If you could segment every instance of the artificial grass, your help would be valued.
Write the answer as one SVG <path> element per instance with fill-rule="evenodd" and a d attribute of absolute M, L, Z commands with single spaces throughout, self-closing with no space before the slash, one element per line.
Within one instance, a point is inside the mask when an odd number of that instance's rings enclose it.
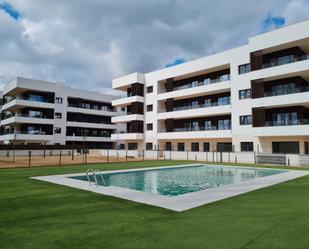
<path fill-rule="evenodd" d="M 118 163 L 100 165 L 53 167 L 21 169 L 0 170 L 0 248 L 54 249 L 61 248 L 79 249 L 84 248 L 130 248 L 134 249 L 145 248 L 181 248 L 248 249 L 309 249 L 309 180 L 308 176 L 270 187 L 179 213 L 155 207 L 58 185 L 31 179 L 28 177 L 42 175 L 85 172 L 86 168 L 111 169 L 159 166 L 189 163 L 182 161 L 147 161 L 126 164 Z"/>

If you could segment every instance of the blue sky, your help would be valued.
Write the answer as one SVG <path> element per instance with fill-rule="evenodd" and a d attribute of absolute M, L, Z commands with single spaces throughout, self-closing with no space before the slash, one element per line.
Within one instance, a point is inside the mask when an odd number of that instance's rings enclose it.
<path fill-rule="evenodd" d="M 0 2 L 0 9 L 1 9 L 7 13 L 7 14 L 13 18 L 13 19 L 18 20 L 18 19 L 20 16 L 19 12 L 12 7 L 8 2 Z"/>
<path fill-rule="evenodd" d="M 110 88 L 112 79 L 133 72 L 147 72 L 183 63 L 190 60 L 246 44 L 250 36 L 309 19 L 309 0 L 235 0 L 231 1 L 221 0 L 196 0 L 192 1 L 176 0 L 157 0 L 153 1 L 133 0 L 128 1 L 118 0 L 95 0 L 87 1 L 86 9 L 84 0 L 65 1 L 61 0 L 0 0 L 0 44 L 1 48 L 0 65 L 0 86 L 17 76 L 67 83 L 73 87 L 95 90 Z"/>

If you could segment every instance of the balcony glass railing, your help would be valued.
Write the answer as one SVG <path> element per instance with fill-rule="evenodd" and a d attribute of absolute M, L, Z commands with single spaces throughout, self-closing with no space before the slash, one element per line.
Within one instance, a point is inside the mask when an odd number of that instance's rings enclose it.
<path fill-rule="evenodd" d="M 309 55 L 305 54 L 306 55 L 297 56 L 291 55 L 280 57 L 274 59 L 269 63 L 267 63 L 263 64 L 263 68 L 268 68 L 282 65 L 289 64 L 295 62 L 307 60 L 309 59 Z"/>
<path fill-rule="evenodd" d="M 284 89 L 277 90 L 264 92 L 264 97 L 269 97 L 274 96 L 285 95 L 298 93 L 309 92 L 309 86 L 305 86 L 307 87 L 300 87 L 296 88 Z"/>
<path fill-rule="evenodd" d="M 18 100 L 23 100 L 35 102 L 45 103 L 49 103 L 53 104 L 55 102 L 49 101 L 46 99 L 42 98 L 26 97 L 18 97 L 20 96 L 13 98 L 9 100 L 5 100 L 3 104 L 6 104 L 12 101 L 17 99 Z"/>
<path fill-rule="evenodd" d="M 267 121 L 265 122 L 265 126 L 283 126 L 300 125 L 308 125 L 309 123 L 309 119 L 298 119 L 296 120 L 290 120 L 274 121 Z"/>
<path fill-rule="evenodd" d="M 222 82 L 230 80 L 230 74 L 225 74 L 227 75 L 223 75 L 215 79 L 213 79 L 207 78 L 202 81 L 193 81 L 187 84 L 175 87 L 173 87 L 173 91 L 175 91 L 185 89 L 201 86 L 213 84 Z"/>
<path fill-rule="evenodd" d="M 202 131 L 206 131 L 223 130 L 229 130 L 231 129 L 231 125 L 227 125 L 223 126 L 215 126 L 199 127 L 192 127 L 186 128 L 188 127 L 175 128 L 174 127 L 173 132 L 187 132 Z M 161 129 L 160 132 L 167 132 L 166 129 Z"/>
<path fill-rule="evenodd" d="M 102 106 L 102 107 L 95 106 L 91 106 L 74 104 L 68 104 L 68 107 L 79 108 L 83 109 L 96 110 L 101 111 L 116 112 L 114 109 Z"/>
<path fill-rule="evenodd" d="M 212 102 L 207 103 L 203 104 L 195 105 L 190 105 L 175 107 L 174 106 L 173 111 L 177 111 L 186 110 L 202 108 L 213 107 L 219 106 L 230 105 L 230 98 L 228 101 Z"/>
<path fill-rule="evenodd" d="M 2 118 L 2 120 L 3 120 L 13 117 L 19 117 L 32 118 L 47 119 L 53 119 L 53 117 L 42 115 L 37 115 L 21 114 L 9 114 L 11 115 L 7 115 Z"/>

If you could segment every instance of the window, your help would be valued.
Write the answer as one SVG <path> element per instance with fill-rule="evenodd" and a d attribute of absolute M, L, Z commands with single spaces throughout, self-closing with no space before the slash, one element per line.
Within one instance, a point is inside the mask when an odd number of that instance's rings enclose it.
<path fill-rule="evenodd" d="M 205 130 L 212 130 L 212 124 L 211 120 L 207 120 L 205 121 L 204 122 L 204 126 Z"/>
<path fill-rule="evenodd" d="M 147 93 L 152 93 L 153 91 L 153 86 L 148 86 L 147 89 Z"/>
<path fill-rule="evenodd" d="M 121 111 L 124 112 L 126 111 L 126 108 L 125 107 L 121 107 Z"/>
<path fill-rule="evenodd" d="M 244 116 L 240 116 L 240 125 L 251 125 L 252 123 L 252 115 L 242 115 Z"/>
<path fill-rule="evenodd" d="M 199 143 L 194 142 L 192 143 L 191 144 L 191 151 L 198 152 L 199 150 Z"/>
<path fill-rule="evenodd" d="M 153 148 L 153 144 L 151 143 L 146 143 L 146 150 L 152 150 Z"/>
<path fill-rule="evenodd" d="M 251 98 L 251 89 L 246 89 L 242 90 L 239 90 L 239 99 L 246 99 Z"/>
<path fill-rule="evenodd" d="M 218 106 L 222 105 L 226 105 L 230 104 L 230 97 L 228 96 L 224 97 L 219 97 L 217 101 Z"/>
<path fill-rule="evenodd" d="M 241 151 L 245 152 L 248 151 L 253 151 L 253 142 L 242 142 L 240 143 L 241 147 Z"/>
<path fill-rule="evenodd" d="M 250 64 L 248 63 L 249 64 L 245 64 L 239 65 L 239 74 L 242 74 L 250 72 L 251 68 L 250 70 Z"/>
<path fill-rule="evenodd" d="M 288 142 L 272 142 L 272 149 L 273 153 L 282 153 L 295 154 L 299 154 L 299 142 L 290 142 L 286 141 Z"/>
<path fill-rule="evenodd" d="M 166 142 L 165 146 L 165 150 L 170 151 L 172 150 L 172 143 L 170 142 Z"/>
<path fill-rule="evenodd" d="M 272 114 L 272 125 L 275 126 L 295 125 L 297 125 L 298 121 L 297 116 L 297 112 L 289 112 L 285 113 L 278 113 Z"/>
<path fill-rule="evenodd" d="M 61 119 L 62 117 L 62 113 L 60 113 L 56 112 L 55 115 L 56 120 L 57 119 Z"/>
<path fill-rule="evenodd" d="M 128 143 L 128 150 L 137 150 L 138 148 L 138 144 L 136 143 Z"/>
<path fill-rule="evenodd" d="M 217 151 L 222 152 L 232 152 L 233 150 L 233 148 L 232 143 L 224 142 L 220 142 L 218 143 L 217 144 Z"/>
<path fill-rule="evenodd" d="M 43 113 L 44 112 L 40 111 L 29 110 L 28 115 L 28 117 L 37 118 L 43 118 Z"/>
<path fill-rule="evenodd" d="M 153 124 L 151 123 L 147 123 L 147 130 L 153 130 Z"/>
<path fill-rule="evenodd" d="M 62 104 L 63 103 L 63 99 L 60 97 L 56 97 L 55 102 L 59 104 Z"/>
<path fill-rule="evenodd" d="M 209 152 L 210 150 L 210 144 L 208 142 L 204 142 L 206 143 L 203 143 L 203 148 L 204 152 Z"/>
<path fill-rule="evenodd" d="M 54 134 L 60 134 L 61 132 L 61 128 L 57 127 L 55 127 L 54 130 Z"/>
<path fill-rule="evenodd" d="M 180 151 L 185 151 L 185 144 L 183 143 L 177 143 L 177 150 Z"/>
<path fill-rule="evenodd" d="M 153 105 L 147 105 L 147 112 L 149 112 L 153 111 Z"/>
<path fill-rule="evenodd" d="M 218 130 L 227 130 L 231 129 L 231 120 L 229 119 L 225 119 L 223 120 L 218 120 Z"/>

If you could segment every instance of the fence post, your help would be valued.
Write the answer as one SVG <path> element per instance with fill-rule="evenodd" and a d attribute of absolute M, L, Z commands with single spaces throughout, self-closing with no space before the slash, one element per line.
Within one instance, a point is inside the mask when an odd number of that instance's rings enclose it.
<path fill-rule="evenodd" d="M 126 162 L 128 161 L 127 158 L 128 160 L 127 154 L 127 150 L 126 148 L 126 152 L 125 156 Z"/>
<path fill-rule="evenodd" d="M 13 161 L 15 164 L 15 143 L 13 143 Z"/>
<path fill-rule="evenodd" d="M 87 164 L 87 154 L 85 150 L 84 155 L 85 159 L 85 163 L 83 164 Z"/>
<path fill-rule="evenodd" d="M 253 154 L 254 152 L 254 164 L 256 164 L 256 155 L 254 150 Z"/>
<path fill-rule="evenodd" d="M 143 157 L 143 162 L 145 159 L 145 150 L 142 150 L 143 155 L 142 153 Z"/>
<path fill-rule="evenodd" d="M 187 152 L 187 160 L 189 160 L 188 157 L 188 149 Z"/>
<path fill-rule="evenodd" d="M 109 163 L 109 150 L 107 148 L 107 163 Z"/>
<path fill-rule="evenodd" d="M 157 160 L 159 160 L 159 150 L 158 149 L 156 150 L 157 154 Z"/>
<path fill-rule="evenodd" d="M 224 152 L 220 151 L 220 162 L 222 163 L 223 159 L 222 156 L 223 158 L 223 153 Z"/>
<path fill-rule="evenodd" d="M 213 149 L 213 164 L 215 161 L 215 153 Z"/>
<path fill-rule="evenodd" d="M 172 160 L 172 150 L 170 150 L 170 160 Z"/>
<path fill-rule="evenodd" d="M 72 143 L 72 161 L 74 161 L 74 140 Z"/>
<path fill-rule="evenodd" d="M 44 140 L 44 149 L 43 147 L 44 152 L 43 156 L 45 159 L 46 155 L 46 142 Z"/>
<path fill-rule="evenodd" d="M 208 152 L 206 150 L 206 162 L 208 162 Z"/>
<path fill-rule="evenodd" d="M 62 151 L 60 149 L 59 160 L 59 166 L 61 166 L 61 165 L 62 161 L 61 163 L 62 155 Z"/>
<path fill-rule="evenodd" d="M 31 151 L 29 151 L 28 156 L 28 167 L 31 167 Z"/>
<path fill-rule="evenodd" d="M 230 164 L 231 160 L 231 152 L 228 152 L 228 156 L 229 160 L 228 158 Z M 234 153 L 235 153 L 235 152 L 234 151 Z"/>

